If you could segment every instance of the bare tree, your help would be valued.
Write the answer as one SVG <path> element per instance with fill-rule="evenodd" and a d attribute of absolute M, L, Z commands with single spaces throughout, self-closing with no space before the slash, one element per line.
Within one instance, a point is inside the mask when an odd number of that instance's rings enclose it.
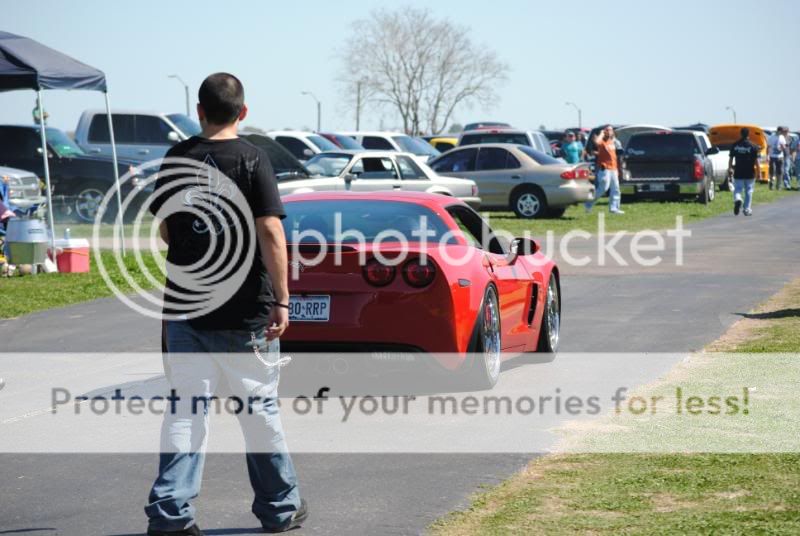
<path fill-rule="evenodd" d="M 436 20 L 428 9 L 402 8 L 395 11 L 383 10 L 372 11 L 368 18 L 353 23 L 351 36 L 340 55 L 343 65 L 343 73 L 341 77 L 348 100 L 358 107 L 365 103 L 380 107 L 389 106 L 400 115 L 405 133 L 416 134 L 426 131 L 436 135 L 444 130 L 457 107 L 479 105 L 487 109 L 497 101 L 495 87 L 507 78 L 508 68 L 493 51 L 474 45 L 466 29 L 443 20 Z"/>

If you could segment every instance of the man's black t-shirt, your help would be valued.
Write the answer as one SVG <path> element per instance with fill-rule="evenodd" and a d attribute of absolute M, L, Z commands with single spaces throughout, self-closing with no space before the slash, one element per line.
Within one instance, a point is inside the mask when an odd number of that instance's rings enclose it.
<path fill-rule="evenodd" d="M 755 168 L 760 150 L 758 146 L 754 144 L 748 139 L 740 139 L 730 148 L 730 155 L 734 161 L 734 179 L 753 179 L 756 177 L 755 172 Z"/>
<path fill-rule="evenodd" d="M 238 267 L 248 271 L 241 284 L 227 289 L 220 305 L 212 310 L 196 308 L 204 313 L 192 319 L 193 310 L 189 310 L 188 321 L 197 330 L 261 330 L 267 325 L 270 308 L 274 300 L 271 281 L 261 259 L 256 237 L 249 237 L 255 218 L 266 216 L 284 217 L 285 213 L 280 198 L 274 173 L 267 154 L 244 139 L 212 140 L 194 136 L 172 147 L 164 158 L 186 158 L 206 164 L 195 172 L 181 164 L 166 160 L 160 169 L 150 210 L 154 215 L 170 200 L 165 212 L 169 241 L 167 261 L 176 266 L 193 266 L 209 269 L 212 283 L 216 274 L 230 273 Z M 165 293 L 165 313 L 171 315 L 187 314 L 186 306 L 199 291 L 178 284 L 167 270 L 167 289 L 181 293 L 178 297 Z M 255 241 L 254 255 L 248 259 L 244 253 L 250 240 Z M 237 206 L 248 206 L 251 215 L 244 215 Z M 204 195 L 210 204 L 197 200 Z M 227 208 L 216 212 L 215 206 Z M 207 216 L 198 217 L 198 210 Z M 174 309 L 179 303 L 184 309 Z M 206 261 L 202 262 L 203 256 L 209 254 Z M 226 241 L 229 249 L 225 252 Z"/>

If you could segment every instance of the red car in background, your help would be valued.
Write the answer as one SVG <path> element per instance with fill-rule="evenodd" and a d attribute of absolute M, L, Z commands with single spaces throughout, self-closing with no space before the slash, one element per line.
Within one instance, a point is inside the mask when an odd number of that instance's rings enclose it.
<path fill-rule="evenodd" d="M 464 203 L 448 196 L 410 192 L 321 192 L 286 196 L 284 202 L 287 216 L 284 220 L 290 259 L 290 326 L 280 341 L 286 351 L 405 352 L 427 352 L 442 369 L 465 372 L 470 386 L 489 389 L 497 382 L 502 360 L 524 352 L 556 352 L 559 341 L 561 307 L 559 273 L 555 263 L 541 254 L 537 242 L 519 237 L 506 247 L 477 213 Z"/>
<path fill-rule="evenodd" d="M 340 148 L 347 150 L 365 150 L 364 147 L 351 137 L 342 134 L 332 133 L 319 133 L 319 135 L 327 139 Z"/>

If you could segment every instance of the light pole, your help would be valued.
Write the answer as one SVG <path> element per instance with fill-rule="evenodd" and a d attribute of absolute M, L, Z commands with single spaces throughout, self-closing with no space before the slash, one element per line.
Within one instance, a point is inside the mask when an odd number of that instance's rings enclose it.
<path fill-rule="evenodd" d="M 726 106 L 726 108 L 725 109 L 732 112 L 733 118 L 733 123 L 736 124 L 737 124 L 737 117 L 735 109 L 731 106 Z"/>
<path fill-rule="evenodd" d="M 187 117 L 191 117 L 190 109 L 190 105 L 189 86 L 184 81 L 181 77 L 176 74 L 172 74 L 167 77 L 175 79 L 184 86 L 185 94 L 185 99 L 186 113 Z"/>
<path fill-rule="evenodd" d="M 316 102 L 317 108 L 317 133 L 321 132 L 321 103 L 312 92 L 306 91 L 302 91 L 301 94 L 310 96 Z"/>
<path fill-rule="evenodd" d="M 578 117 L 578 128 L 582 130 L 582 112 L 580 108 L 574 103 L 572 102 L 566 102 L 565 105 L 570 106 L 572 106 L 577 111 Z"/>

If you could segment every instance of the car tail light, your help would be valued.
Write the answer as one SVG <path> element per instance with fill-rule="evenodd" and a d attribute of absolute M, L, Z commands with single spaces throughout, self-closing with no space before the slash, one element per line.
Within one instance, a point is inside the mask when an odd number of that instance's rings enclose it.
<path fill-rule="evenodd" d="M 365 280 L 373 286 L 381 287 L 390 284 L 394 279 L 396 274 L 396 270 L 394 266 L 388 266 L 383 264 L 376 259 L 373 258 L 367 262 L 363 268 L 362 273 Z"/>
<path fill-rule="evenodd" d="M 479 194 L 478 186 L 475 184 L 474 183 L 471 187 L 471 196 L 473 197 L 477 197 Z"/>
<path fill-rule="evenodd" d="M 695 159 L 694 163 L 693 178 L 698 181 L 704 180 L 704 168 L 702 163 L 699 159 Z"/>
<path fill-rule="evenodd" d="M 418 258 L 407 261 L 402 271 L 403 278 L 407 284 L 413 287 L 418 288 L 426 287 L 432 283 L 436 275 L 436 269 L 434 264 L 430 260 L 423 265 Z"/>
<path fill-rule="evenodd" d="M 588 179 L 590 175 L 589 169 L 584 168 L 576 168 L 564 172 L 560 175 L 562 179 L 568 180 L 583 179 Z"/>

